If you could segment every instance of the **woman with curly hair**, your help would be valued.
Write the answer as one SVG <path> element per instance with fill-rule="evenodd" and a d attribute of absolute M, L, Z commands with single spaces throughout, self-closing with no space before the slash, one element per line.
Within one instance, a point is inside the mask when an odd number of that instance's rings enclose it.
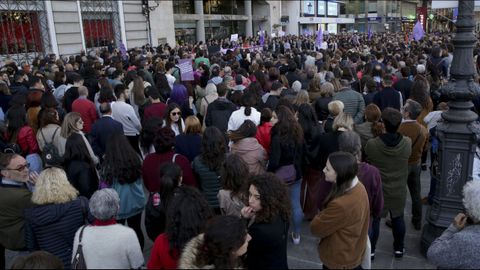
<path fill-rule="evenodd" d="M 193 162 L 192 165 L 193 170 L 198 177 L 200 188 L 205 195 L 210 206 L 216 213 L 220 214 L 220 207 L 217 195 L 221 187 L 220 182 L 220 177 L 223 164 L 225 160 L 227 150 L 224 136 L 218 128 L 211 126 L 204 131 L 202 142 L 202 154 L 196 157 Z"/>
<path fill-rule="evenodd" d="M 244 203 L 247 199 L 243 191 L 246 186 L 247 181 L 250 175 L 248 171 L 248 166 L 238 154 L 231 154 L 227 155 L 223 168 L 221 176 L 222 182 L 222 189 L 218 192 L 217 197 L 219 201 L 221 213 L 224 215 L 241 216 L 241 210 L 245 205 Z"/>
<path fill-rule="evenodd" d="M 265 172 L 265 168 L 267 157 L 266 152 L 262 145 L 261 146 L 256 138 L 257 128 L 255 124 L 250 120 L 246 120 L 236 131 L 231 132 L 228 136 L 233 143 L 230 148 L 231 153 L 235 153 L 239 155 L 248 166 L 248 171 L 252 174 L 257 174 Z"/>
<path fill-rule="evenodd" d="M 136 233 L 141 247 L 143 250 L 144 242 L 144 237 L 141 228 L 141 215 L 145 205 L 145 196 L 141 176 L 141 170 L 142 166 L 141 159 L 129 143 L 127 138 L 122 134 L 113 134 L 110 138 L 106 145 L 105 158 L 103 163 L 102 174 L 106 182 L 119 194 L 120 200 L 120 208 L 117 217 L 117 221 L 120 225 L 128 222 L 128 226 L 132 228 Z"/>
<path fill-rule="evenodd" d="M 241 264 L 240 257 L 247 252 L 248 242 L 252 239 L 247 232 L 245 224 L 239 217 L 229 216 L 217 216 L 208 222 L 205 232 L 192 239 L 186 246 L 182 253 L 179 265 L 179 269 L 203 269 L 207 268 L 218 269 L 231 269 L 238 268 Z"/>
<path fill-rule="evenodd" d="M 302 221 L 303 214 L 300 202 L 300 194 L 302 174 L 302 163 L 304 138 L 302 128 L 296 119 L 294 114 L 291 110 L 284 106 L 278 106 L 276 110 L 278 121 L 272 129 L 271 134 L 271 151 L 269 157 L 268 167 L 267 171 L 276 173 L 288 186 L 293 214 L 292 239 L 295 244 L 300 244 L 300 225 Z"/>
<path fill-rule="evenodd" d="M 242 217 L 246 219 L 250 219 L 250 224 L 248 231 L 252 238 L 248 247 L 246 265 L 248 269 L 288 269 L 287 258 L 287 244 L 289 225 L 290 213 L 290 202 L 287 187 L 278 177 L 271 173 L 254 176 L 249 182 L 248 197 L 248 205 L 241 210 Z"/>
<path fill-rule="evenodd" d="M 179 187 L 167 209 L 167 218 L 166 231 L 158 236 L 155 240 L 147 266 L 148 269 L 177 269 L 178 260 L 187 243 L 194 237 L 198 235 L 205 230 L 206 224 L 213 214 L 205 198 L 197 189 L 190 187 Z"/>

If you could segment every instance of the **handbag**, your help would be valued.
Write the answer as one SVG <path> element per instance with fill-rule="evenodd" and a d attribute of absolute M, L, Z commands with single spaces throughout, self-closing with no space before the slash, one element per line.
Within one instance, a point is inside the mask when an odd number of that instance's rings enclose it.
<path fill-rule="evenodd" d="M 288 165 L 282 166 L 280 168 L 276 170 L 275 174 L 287 184 L 289 184 L 293 183 L 296 179 L 296 170 L 294 165 L 292 164 Z"/>
<path fill-rule="evenodd" d="M 81 228 L 81 229 L 79 237 L 79 242 L 77 248 L 76 253 L 73 257 L 71 267 L 73 269 L 87 269 L 87 268 L 83 252 L 82 244 L 83 232 L 86 226 L 86 225 Z"/>

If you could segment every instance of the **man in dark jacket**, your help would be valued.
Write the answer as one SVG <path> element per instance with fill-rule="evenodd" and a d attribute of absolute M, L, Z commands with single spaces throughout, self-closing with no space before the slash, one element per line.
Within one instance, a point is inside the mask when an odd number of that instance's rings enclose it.
<path fill-rule="evenodd" d="M 90 135 L 92 140 L 92 148 L 95 153 L 101 160 L 105 152 L 108 139 L 114 134 L 123 134 L 123 127 L 121 123 L 113 119 L 111 115 L 112 111 L 110 103 L 102 103 L 100 106 L 100 112 L 102 113 L 102 117 L 95 122 L 92 126 Z"/>
<path fill-rule="evenodd" d="M 11 153 L 0 154 L 0 172 L 1 174 L 0 189 L 0 266 L 5 270 L 5 249 L 14 250 L 25 250 L 24 229 L 24 210 L 32 206 L 31 199 L 31 192 L 27 187 L 27 183 L 34 183 L 37 177 L 30 179 L 28 171 L 28 163 L 22 156 Z"/>
<path fill-rule="evenodd" d="M 9 87 L 12 94 L 13 95 L 17 94 L 21 94 L 26 96 L 28 92 L 28 88 L 26 84 L 26 78 L 27 78 L 26 74 L 22 71 L 18 71 L 14 76 L 14 81 Z"/>
<path fill-rule="evenodd" d="M 396 109 L 400 111 L 400 109 L 403 103 L 402 98 L 400 93 L 392 87 L 393 79 L 391 75 L 385 75 L 383 79 L 383 84 L 384 88 L 374 96 L 373 101 L 380 109 L 382 112 L 385 108 L 390 107 Z"/>
<path fill-rule="evenodd" d="M 228 123 L 230 117 L 233 112 L 237 109 L 235 104 L 230 101 L 226 98 L 228 91 L 228 87 L 223 83 L 219 85 L 218 84 L 217 89 L 218 99 L 208 105 L 205 120 L 205 127 L 213 126 L 217 127 L 221 131 L 225 133 L 227 131 Z"/>
<path fill-rule="evenodd" d="M 402 78 L 398 81 L 395 83 L 394 88 L 399 91 L 402 95 L 403 102 L 404 104 L 409 97 L 410 95 L 410 92 L 413 86 L 413 82 L 410 80 L 408 78 L 410 74 L 410 68 L 408 67 L 402 67 L 400 71 L 401 71 Z"/>

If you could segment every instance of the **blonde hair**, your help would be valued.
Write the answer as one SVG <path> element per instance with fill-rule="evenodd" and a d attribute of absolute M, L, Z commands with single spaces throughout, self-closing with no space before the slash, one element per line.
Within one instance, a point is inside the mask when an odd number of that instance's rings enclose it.
<path fill-rule="evenodd" d="M 61 129 L 61 136 L 65 138 L 67 138 L 74 132 L 75 132 L 79 131 L 76 126 L 77 121 L 81 119 L 81 115 L 79 113 L 75 112 L 69 112 L 64 118 L 63 123 Z"/>
<path fill-rule="evenodd" d="M 335 100 L 328 103 L 328 110 L 330 114 L 334 117 L 335 117 L 341 113 L 344 109 L 344 105 L 342 101 L 338 100 Z"/>
<path fill-rule="evenodd" d="M 65 171 L 59 168 L 52 167 L 46 169 L 41 172 L 36 182 L 35 189 L 32 195 L 32 202 L 39 205 L 50 204 L 60 204 L 69 202 L 76 199 L 79 193 L 70 183 L 67 178 Z"/>
<path fill-rule="evenodd" d="M 309 99 L 309 95 L 307 91 L 305 90 L 300 90 L 297 94 L 294 100 L 293 104 L 298 105 L 305 104 L 309 104 L 310 100 Z"/>
<path fill-rule="evenodd" d="M 352 131 L 353 129 L 354 122 L 352 117 L 347 113 L 341 112 L 340 114 L 336 116 L 333 122 L 332 128 L 336 131 L 337 130 L 340 128 L 344 128 L 344 129 Z"/>

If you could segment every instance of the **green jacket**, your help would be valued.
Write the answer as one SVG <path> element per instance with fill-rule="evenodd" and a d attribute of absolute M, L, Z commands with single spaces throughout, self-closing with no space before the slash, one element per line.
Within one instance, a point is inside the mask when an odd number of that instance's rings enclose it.
<path fill-rule="evenodd" d="M 25 222 L 24 215 L 24 210 L 32 206 L 31 199 L 32 193 L 24 186 L 0 185 L 0 244 L 6 248 L 12 250 L 19 250 L 25 248 L 24 231 L 24 226 Z"/>
<path fill-rule="evenodd" d="M 192 166 L 193 170 L 199 182 L 200 189 L 205 196 L 208 202 L 209 206 L 213 209 L 220 207 L 219 201 L 217 195 L 221 188 L 220 173 L 215 171 L 210 170 L 204 163 L 200 155 L 193 160 Z"/>
<path fill-rule="evenodd" d="M 380 170 L 381 175 L 384 200 L 384 206 L 382 216 L 385 217 L 390 210 L 393 217 L 401 216 L 404 212 L 406 197 L 406 192 L 408 172 L 408 162 L 411 152 L 411 141 L 409 137 L 401 136 L 403 137 L 397 145 L 391 147 L 386 145 L 379 137 L 373 138 L 368 141 L 365 147 L 365 151 L 368 161 Z"/>

